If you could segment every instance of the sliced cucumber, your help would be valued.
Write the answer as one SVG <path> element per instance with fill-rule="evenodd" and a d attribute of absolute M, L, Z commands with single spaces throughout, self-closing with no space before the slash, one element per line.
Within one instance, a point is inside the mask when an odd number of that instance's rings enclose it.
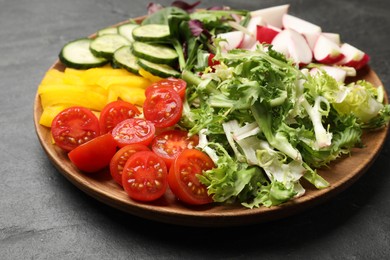
<path fill-rule="evenodd" d="M 133 54 L 137 57 L 155 63 L 166 64 L 171 65 L 175 64 L 178 58 L 177 52 L 174 49 L 164 45 L 158 44 L 152 44 L 136 41 L 133 44 Z"/>
<path fill-rule="evenodd" d="M 147 42 L 166 42 L 170 37 L 170 32 L 169 27 L 168 25 L 160 24 L 147 24 L 138 27 L 134 29 L 132 33 L 134 40 L 138 41 Z"/>
<path fill-rule="evenodd" d="M 118 34 L 118 28 L 116 27 L 110 27 L 102 29 L 97 32 L 97 36 L 101 36 L 107 34 Z"/>
<path fill-rule="evenodd" d="M 115 52 L 113 56 L 113 62 L 114 66 L 119 68 L 123 68 L 133 73 L 138 74 L 140 67 L 137 62 L 138 62 L 138 58 L 133 55 L 130 46 L 124 46 L 115 51 Z"/>
<path fill-rule="evenodd" d="M 130 23 L 125 23 L 127 24 L 120 25 L 118 28 L 118 33 L 123 36 L 127 38 L 130 42 L 133 42 L 134 40 L 132 33 L 135 28 L 139 27 L 139 25 L 138 24 Z"/>
<path fill-rule="evenodd" d="M 127 40 L 124 36 L 117 34 L 105 34 L 100 36 L 99 36 L 92 40 L 90 47 L 91 51 L 95 56 L 110 59 L 112 58 L 114 52 L 121 47 L 126 45 L 130 45 L 131 44 L 129 40 Z"/>
<path fill-rule="evenodd" d="M 139 66 L 150 73 L 156 76 L 158 76 L 164 78 L 172 77 L 176 77 L 176 78 L 180 76 L 180 72 L 176 70 L 170 66 L 166 64 L 157 64 L 143 59 L 139 59 L 138 62 Z"/>
<path fill-rule="evenodd" d="M 64 46 L 59 54 L 59 58 L 62 63 L 68 67 L 78 69 L 87 69 L 95 67 L 103 66 L 109 62 L 107 59 L 103 58 L 97 57 L 91 52 L 90 47 L 92 40 L 88 38 L 82 38 L 70 42 L 65 45 Z"/>

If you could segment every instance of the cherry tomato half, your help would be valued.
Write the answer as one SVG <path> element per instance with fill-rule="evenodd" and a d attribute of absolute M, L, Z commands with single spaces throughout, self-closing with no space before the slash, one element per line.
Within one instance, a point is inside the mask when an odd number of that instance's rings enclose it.
<path fill-rule="evenodd" d="M 186 149 L 179 154 L 171 166 L 168 177 L 168 181 L 170 189 L 178 199 L 186 203 L 194 205 L 199 205 L 211 203 L 212 199 L 207 192 L 207 187 L 200 182 L 197 176 L 202 174 L 206 170 L 213 168 L 214 164 L 208 155 L 196 149 Z"/>
<path fill-rule="evenodd" d="M 152 84 L 148 87 L 145 90 L 145 96 L 148 96 L 154 89 L 159 88 L 170 88 L 176 91 L 182 99 L 184 99 L 187 85 L 186 81 L 176 78 L 168 78 L 161 80 Z"/>
<path fill-rule="evenodd" d="M 125 119 L 132 118 L 140 114 L 139 109 L 134 105 L 128 102 L 120 100 L 118 100 L 110 103 L 105 106 L 102 110 L 100 114 L 99 120 L 100 126 L 100 130 L 102 134 L 106 133 L 111 132 L 114 127 L 119 123 Z"/>
<path fill-rule="evenodd" d="M 96 172 L 108 166 L 112 158 L 116 152 L 117 145 L 112 135 L 108 133 L 97 137 L 77 147 L 68 153 L 68 157 L 77 168 L 85 172 Z"/>
<path fill-rule="evenodd" d="M 199 142 L 199 138 L 197 135 L 189 136 L 187 131 L 177 130 L 167 130 L 155 136 L 151 144 L 152 151 L 156 153 L 160 157 L 164 160 L 168 168 L 169 168 L 176 157 L 181 152 L 185 149 L 191 149 L 195 147 Z"/>
<path fill-rule="evenodd" d="M 180 119 L 182 112 L 183 107 L 182 105 L 182 101 L 178 93 L 171 89 L 165 88 L 156 88 L 147 96 L 145 100 L 143 105 L 143 109 L 144 117 L 148 120 L 152 122 L 155 126 L 159 128 L 168 127 L 175 125 Z"/>
<path fill-rule="evenodd" d="M 52 135 L 55 142 L 59 147 L 66 151 L 70 151 L 82 144 L 87 142 L 100 135 L 99 122 L 98 118 L 88 109 L 83 107 L 70 107 L 62 111 L 54 118 L 52 122 L 51 129 Z"/>
<path fill-rule="evenodd" d="M 117 142 L 119 147 L 122 147 L 126 145 L 133 144 L 138 144 L 149 145 L 153 138 L 156 130 L 154 124 L 149 121 L 142 118 L 131 118 L 123 121 L 117 124 L 112 131 L 112 135 Z"/>
<path fill-rule="evenodd" d="M 121 186 L 122 186 L 122 172 L 125 165 L 128 159 L 134 154 L 139 151 L 150 151 L 150 150 L 147 146 L 140 144 L 131 144 L 125 146 L 118 150 L 112 158 L 110 164 L 110 173 L 113 179 Z"/>
<path fill-rule="evenodd" d="M 130 198 L 141 201 L 151 201 L 160 198 L 165 192 L 168 186 L 167 177 L 167 169 L 163 160 L 151 151 L 140 151 L 131 156 L 126 163 L 122 175 L 122 182 L 124 190 L 126 191 Z"/>

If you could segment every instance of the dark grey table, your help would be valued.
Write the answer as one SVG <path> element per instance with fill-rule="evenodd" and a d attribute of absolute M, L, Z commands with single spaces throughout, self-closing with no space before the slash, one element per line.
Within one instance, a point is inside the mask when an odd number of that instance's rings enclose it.
<path fill-rule="evenodd" d="M 1 91 L 0 126 L 1 137 L 0 148 L 1 167 L 0 182 L 0 259 L 185 259 L 189 258 L 238 259 L 256 258 L 269 259 L 291 258 L 296 259 L 390 259 L 390 141 L 387 141 L 379 157 L 366 174 L 351 187 L 331 200 L 297 215 L 281 220 L 251 226 L 215 229 L 183 227 L 153 222 L 121 212 L 99 202 L 80 191 L 59 173 L 49 161 L 39 143 L 34 130 L 33 119 L 33 102 L 37 87 L 45 72 L 55 60 L 60 49 L 67 41 L 90 34 L 101 28 L 129 18 L 145 14 L 147 2 L 141 0 L 119 1 L 89 0 L 85 1 L 67 0 L 0 0 L 0 87 Z M 370 65 L 376 71 L 386 87 L 390 92 L 390 2 L 386 0 L 317 1 L 300 0 L 291 2 L 290 13 L 316 23 L 328 31 L 339 32 L 344 40 L 366 50 L 372 59 Z M 223 5 L 252 10 L 286 3 L 289 1 L 218 1 L 204 1 L 203 6 Z M 171 1 L 160 1 L 166 6 Z"/>

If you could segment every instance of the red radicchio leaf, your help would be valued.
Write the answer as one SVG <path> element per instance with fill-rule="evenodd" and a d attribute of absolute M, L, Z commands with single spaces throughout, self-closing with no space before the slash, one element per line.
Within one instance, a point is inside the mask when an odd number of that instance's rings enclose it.
<path fill-rule="evenodd" d="M 182 9 L 188 12 L 192 12 L 194 8 L 200 4 L 201 2 L 202 1 L 198 1 L 192 4 L 188 4 L 187 2 L 181 1 L 176 1 L 172 2 L 171 6 L 177 7 Z"/>
<path fill-rule="evenodd" d="M 203 31 L 204 31 L 202 22 L 198 20 L 190 20 L 189 23 L 189 27 L 192 33 L 195 37 L 200 36 Z"/>
<path fill-rule="evenodd" d="M 208 30 L 206 29 L 204 29 L 203 24 L 201 21 L 197 20 L 190 20 L 188 23 L 190 29 L 193 36 L 197 37 L 201 35 L 201 34 L 205 35 L 209 40 L 212 36 Z"/>

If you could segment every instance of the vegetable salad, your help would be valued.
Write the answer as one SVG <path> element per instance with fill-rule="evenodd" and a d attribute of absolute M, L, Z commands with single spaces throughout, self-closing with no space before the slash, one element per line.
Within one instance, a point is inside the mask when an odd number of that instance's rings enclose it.
<path fill-rule="evenodd" d="M 330 184 L 316 171 L 339 157 L 350 154 L 352 148 L 364 146 L 361 139 L 363 131 L 385 127 L 390 120 L 390 106 L 384 102 L 384 86 L 375 86 L 364 80 L 346 82 L 345 77 L 354 76 L 368 61 L 368 55 L 350 45 L 344 53 L 342 43 L 321 36 L 321 44 L 338 51 L 337 58 L 331 57 L 321 49 L 321 62 L 307 53 L 303 55 L 310 63 L 300 61 L 298 56 L 311 47 L 306 32 L 285 33 L 292 43 L 284 49 L 273 40 L 285 30 L 293 30 L 294 24 L 283 24 L 287 10 L 284 6 L 251 12 L 246 10 L 235 10 L 225 7 L 196 10 L 198 2 L 192 5 L 176 0 L 170 7 L 153 4 L 149 5 L 149 15 L 139 24 L 131 23 L 133 32 L 123 46 L 117 46 L 126 57 L 119 57 L 113 48 L 103 57 L 95 57 L 99 62 L 76 64 L 81 61 L 71 51 L 81 47 L 76 41 L 66 53 L 61 52 L 62 61 L 69 67 L 84 69 L 101 65 L 101 58 L 107 64 L 111 58 L 113 66 L 128 70 L 134 74 L 148 75 L 157 79 L 176 77 L 186 82 L 186 88 L 175 104 L 181 104 L 180 117 L 175 117 L 173 125 L 164 122 L 156 127 L 180 130 L 190 137 L 197 136 L 196 146 L 191 148 L 202 152 L 203 161 L 212 160 L 199 172 L 193 173 L 199 183 L 205 187 L 210 200 L 204 199 L 208 203 L 239 203 L 247 208 L 278 205 L 305 194 L 305 190 L 301 183 L 303 179 L 318 189 L 328 188 Z M 156 105 L 149 100 L 142 113 L 135 116 L 149 120 L 152 116 L 148 114 Z M 158 94 L 162 97 L 164 91 L 171 95 L 171 90 L 154 90 L 153 94 L 146 94 L 147 101 Z M 294 39 L 304 40 L 307 49 L 296 49 Z M 175 179 L 171 189 L 178 190 L 181 182 Z M 171 159 L 174 171 L 178 169 L 180 161 Z M 160 159 L 149 152 L 142 151 L 160 164 Z M 359 53 L 360 60 L 349 59 L 353 52 Z M 114 37 L 110 28 L 109 38 L 118 38 L 116 30 Z M 263 36 L 259 33 L 271 30 L 272 34 Z M 254 41 L 249 43 L 246 37 L 254 35 Z M 93 49 L 88 58 L 100 53 Z M 161 28 L 158 32 L 152 33 L 149 28 Z M 297 19 L 288 17 L 291 23 L 296 23 Z M 123 64 L 122 60 L 131 61 L 131 65 Z M 337 70 L 337 75 L 331 73 L 330 69 Z M 153 111 L 153 116 L 161 111 Z M 193 201 L 185 197 L 184 201 Z M 319 26 L 311 26 L 317 30 Z M 198 153 L 191 149 L 192 154 Z"/>

